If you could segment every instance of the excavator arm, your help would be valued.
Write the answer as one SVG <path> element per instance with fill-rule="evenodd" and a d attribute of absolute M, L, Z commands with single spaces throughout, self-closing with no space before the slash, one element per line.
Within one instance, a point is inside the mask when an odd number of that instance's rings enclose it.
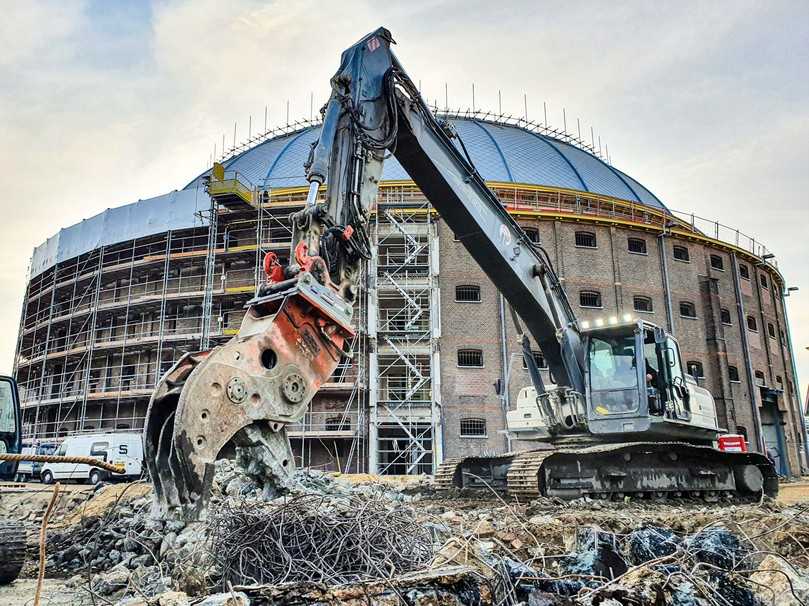
<path fill-rule="evenodd" d="M 283 267 L 272 253 L 264 261 L 268 279 L 250 303 L 240 331 L 229 343 L 208 352 L 185 355 L 161 380 L 150 402 L 145 429 L 146 456 L 158 501 L 164 510 L 179 510 L 187 518 L 203 515 L 217 457 L 243 455 L 255 471 L 282 483 L 294 466 L 285 426 L 301 419 L 318 389 L 336 368 L 352 335 L 351 316 L 364 260 L 370 258 L 369 216 L 374 207 L 383 164 L 393 154 L 454 233 L 520 317 L 547 360 L 557 384 L 556 396 L 583 402 L 585 357 L 581 335 L 574 315 L 544 250 L 532 243 L 476 171 L 452 125 L 436 120 L 391 50 L 392 36 L 382 27 L 343 52 L 340 68 L 331 80 L 332 93 L 324 111 L 323 126 L 305 167 L 310 187 L 305 208 L 291 216 L 294 229 L 292 262 Z M 544 391 L 537 372 L 533 373 L 539 393 Z M 322 184 L 326 183 L 325 200 L 318 199 Z"/>

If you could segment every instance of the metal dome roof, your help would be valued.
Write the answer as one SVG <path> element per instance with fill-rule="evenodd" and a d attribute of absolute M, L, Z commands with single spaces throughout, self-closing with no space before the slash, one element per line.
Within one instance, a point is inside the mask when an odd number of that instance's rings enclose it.
<path fill-rule="evenodd" d="M 607 196 L 668 210 L 657 197 L 636 181 L 590 153 L 573 145 L 517 125 L 489 121 L 475 117 L 449 117 L 484 180 L 563 188 Z M 205 172 L 181 190 L 107 210 L 62 230 L 33 250 L 30 276 L 34 276 L 55 264 L 100 247 L 169 230 L 183 229 L 203 225 L 198 212 L 208 208 L 209 202 L 201 182 Z M 310 145 L 319 135 L 319 125 L 268 139 L 225 161 L 225 169 L 240 172 L 254 184 L 278 187 L 306 186 L 302 165 L 308 156 Z M 391 158 L 384 166 L 382 180 L 411 180 L 395 158 Z"/>
<path fill-rule="evenodd" d="M 485 180 L 557 187 L 603 195 L 665 209 L 663 203 L 644 186 L 592 154 L 570 144 L 516 125 L 492 122 L 475 118 L 453 117 L 450 119 L 478 170 Z M 311 143 L 319 137 L 320 126 L 313 126 L 290 134 L 269 139 L 223 162 L 226 170 L 238 172 L 255 184 L 277 187 L 306 186 L 303 165 L 308 156 Z M 382 180 L 410 180 L 409 176 L 394 157 L 385 163 Z M 205 172 L 185 188 L 195 188 Z"/>

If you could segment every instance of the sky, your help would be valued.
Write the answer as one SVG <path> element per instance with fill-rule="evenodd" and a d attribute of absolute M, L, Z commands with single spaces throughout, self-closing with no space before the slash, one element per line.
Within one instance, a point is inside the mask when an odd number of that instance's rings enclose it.
<path fill-rule="evenodd" d="M 245 139 L 251 115 L 254 134 L 262 126 L 267 105 L 270 126 L 292 119 L 309 117 L 312 95 L 316 110 L 328 97 L 328 80 L 338 66 L 340 51 L 382 24 L 393 32 L 399 59 L 428 98 L 444 104 L 445 84 L 450 107 L 471 107 L 473 82 L 477 108 L 497 110 L 500 90 L 503 112 L 523 116 L 526 97 L 529 119 L 542 120 L 544 103 L 550 124 L 561 126 L 563 107 L 571 128 L 578 116 L 585 134 L 591 128 L 609 148 L 612 163 L 645 185 L 670 207 L 716 220 L 754 236 L 772 250 L 788 285 L 801 288 L 787 299 L 803 394 L 809 379 L 809 205 L 804 197 L 809 187 L 809 2 L 792 2 L 500 2 L 413 0 L 407 2 L 202 0 L 171 2 L 29 0 L 11 4 L 0 21 L 0 161 L 3 173 L 0 232 L 0 323 L 6 336 L 0 343 L 0 372 L 10 372 L 31 250 L 58 230 L 106 209 L 181 188 L 207 166 L 215 143 L 221 149 L 222 135 Z"/>

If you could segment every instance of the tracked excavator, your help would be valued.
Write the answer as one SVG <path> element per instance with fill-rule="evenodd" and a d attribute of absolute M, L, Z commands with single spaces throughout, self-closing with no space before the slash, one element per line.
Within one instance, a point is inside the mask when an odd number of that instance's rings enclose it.
<path fill-rule="evenodd" d="M 364 262 L 372 256 L 368 228 L 385 159 L 394 156 L 510 305 L 520 329 L 532 386 L 522 391 L 516 409 L 508 413 L 508 428 L 516 437 L 536 443 L 535 449 L 500 456 L 454 459 L 443 462 L 436 471 L 437 488 L 495 488 L 523 498 L 545 495 L 562 497 L 701 496 L 708 499 L 777 493 L 777 477 L 771 464 L 762 454 L 722 452 L 712 446 L 720 433 L 712 396 L 684 372 L 676 339 L 661 328 L 644 321 L 608 322 L 587 329 L 577 320 L 545 251 L 531 241 L 483 181 L 452 125 L 434 116 L 390 48 L 394 42 L 389 31 L 381 27 L 346 50 L 333 79 L 320 133 L 304 168 L 310 185 L 305 207 L 291 216 L 294 236 L 288 265 L 269 252 L 263 263 L 267 278 L 251 301 L 238 334 L 225 345 L 183 357 L 160 381 L 149 405 L 145 430 L 146 458 L 161 508 L 193 518 L 204 513 L 217 457 L 245 455 L 255 470 L 282 482 L 295 465 L 285 427 L 301 418 L 318 389 L 346 355 L 354 330 L 350 321 Z M 531 354 L 530 339 L 541 349 L 555 382 L 546 386 Z"/>

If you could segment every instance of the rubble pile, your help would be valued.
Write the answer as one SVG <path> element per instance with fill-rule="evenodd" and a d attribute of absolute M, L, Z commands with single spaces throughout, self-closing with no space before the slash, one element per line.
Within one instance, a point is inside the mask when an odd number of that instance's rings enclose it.
<path fill-rule="evenodd" d="M 809 604 L 809 509 L 770 502 L 722 507 L 700 503 L 670 503 L 537 500 L 523 504 L 492 498 L 441 499 L 418 487 L 403 490 L 386 483 L 360 482 L 311 471 L 299 471 L 282 495 L 278 488 L 262 486 L 229 461 L 217 468 L 210 520 L 188 524 L 152 518 L 150 495 L 139 493 L 77 518 L 73 524 L 51 531 L 48 544 L 48 574 L 74 575 L 69 582 L 105 604 L 185 604 L 192 600 L 237 599 L 234 604 L 296 603 L 301 604 L 463 604 L 509 606 L 600 605 L 748 606 Z"/>

